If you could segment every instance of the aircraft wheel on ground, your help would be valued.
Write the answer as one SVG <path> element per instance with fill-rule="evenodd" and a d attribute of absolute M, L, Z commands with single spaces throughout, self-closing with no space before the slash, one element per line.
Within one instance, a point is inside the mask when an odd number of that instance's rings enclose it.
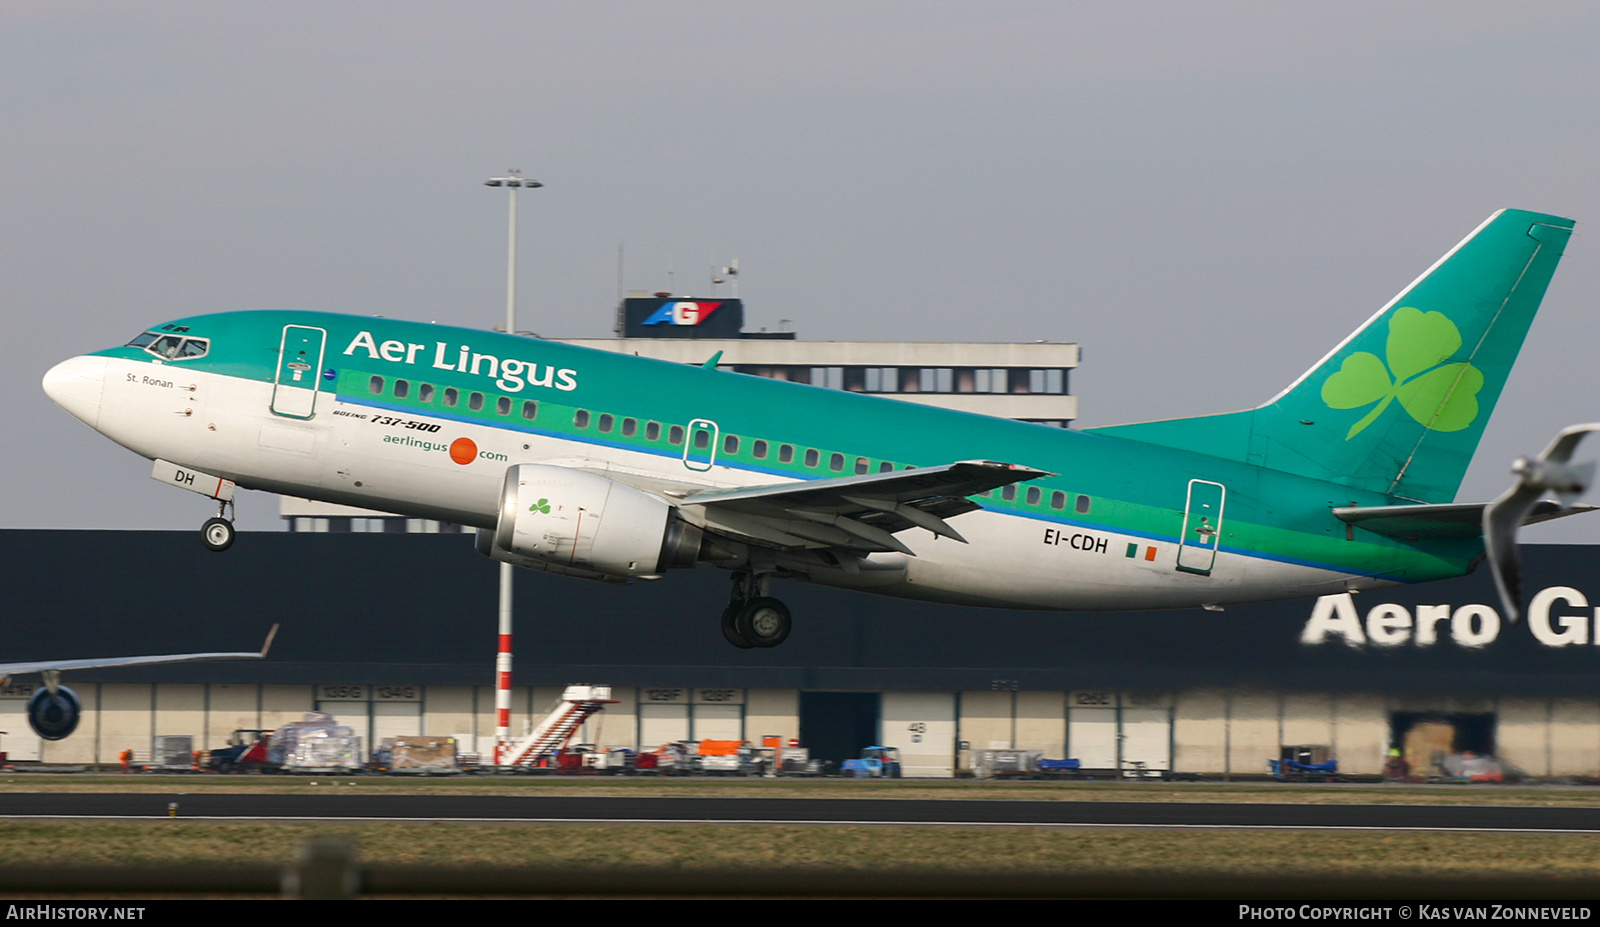
<path fill-rule="evenodd" d="M 730 644 L 741 649 L 749 649 L 756 646 L 740 634 L 736 627 L 736 620 L 743 608 L 742 602 L 728 605 L 721 616 L 721 625 L 724 636 Z"/>
<path fill-rule="evenodd" d="M 782 643 L 790 633 L 792 623 L 790 612 L 780 600 L 770 597 L 757 597 L 748 601 L 735 617 L 734 628 L 738 635 L 755 647 L 773 647 Z"/>
<path fill-rule="evenodd" d="M 233 544 L 235 536 L 235 530 L 231 521 L 220 517 L 213 517 L 205 522 L 201 531 L 203 542 L 208 549 L 215 552 L 225 551 Z"/>

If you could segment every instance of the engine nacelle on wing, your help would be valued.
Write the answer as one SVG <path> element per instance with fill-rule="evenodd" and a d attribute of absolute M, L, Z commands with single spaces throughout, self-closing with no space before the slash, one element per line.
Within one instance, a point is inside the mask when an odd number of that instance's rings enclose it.
<path fill-rule="evenodd" d="M 490 557 L 499 552 L 560 568 L 559 572 L 603 574 L 608 577 L 649 577 L 672 567 L 692 567 L 699 554 L 701 530 L 675 517 L 672 506 L 663 499 L 599 475 L 563 467 L 538 464 L 520 464 L 507 469 L 497 523 L 492 539 Z"/>
<path fill-rule="evenodd" d="M 535 559 L 510 552 L 496 547 L 494 542 L 495 531 L 487 529 L 476 529 L 475 551 L 494 560 L 510 564 L 518 568 L 581 579 L 627 585 L 629 578 L 600 572 L 555 564 L 548 561 Z"/>
<path fill-rule="evenodd" d="M 39 687 L 29 699 L 27 714 L 30 725 L 39 736 L 46 740 L 60 740 L 70 735 L 76 728 L 81 717 L 81 701 L 71 689 L 58 685 L 52 693 L 47 685 Z"/>

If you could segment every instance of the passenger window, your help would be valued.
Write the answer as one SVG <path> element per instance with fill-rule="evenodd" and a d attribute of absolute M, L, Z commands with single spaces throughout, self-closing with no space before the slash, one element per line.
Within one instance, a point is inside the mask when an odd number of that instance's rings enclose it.
<path fill-rule="evenodd" d="M 794 457 L 794 446 L 787 444 L 781 444 L 779 452 L 779 461 L 782 463 L 789 463 L 793 461 Z"/>
<path fill-rule="evenodd" d="M 637 431 L 637 420 L 633 418 L 624 418 L 622 425 L 622 434 L 625 436 L 634 436 Z"/>
<path fill-rule="evenodd" d="M 384 391 L 385 381 L 382 376 L 375 375 L 370 378 L 369 385 L 370 392 L 377 395 L 381 395 Z"/>
<path fill-rule="evenodd" d="M 830 468 L 836 472 L 844 470 L 844 455 L 837 453 L 830 455 Z"/>
<path fill-rule="evenodd" d="M 855 474 L 865 474 L 869 472 L 870 468 L 870 462 L 865 457 L 857 457 L 855 463 Z"/>
<path fill-rule="evenodd" d="M 409 381 L 402 379 L 396 379 L 393 385 L 393 395 L 397 398 L 406 398 L 409 393 Z"/>
<path fill-rule="evenodd" d="M 444 392 L 444 402 L 447 407 L 454 407 L 458 404 L 459 394 L 455 388 L 446 388 Z"/>
<path fill-rule="evenodd" d="M 1065 500 L 1065 493 L 1060 491 L 1054 491 L 1051 497 L 1051 507 L 1058 510 L 1064 508 Z"/>
<path fill-rule="evenodd" d="M 473 411 L 481 411 L 484 407 L 484 394 L 477 392 L 472 392 L 469 397 L 469 409 Z"/>
<path fill-rule="evenodd" d="M 527 420 L 534 420 L 537 415 L 537 401 L 528 400 L 523 402 L 522 411 L 522 417 Z"/>
<path fill-rule="evenodd" d="M 497 400 L 497 413 L 502 416 L 506 416 L 511 413 L 512 405 L 512 400 L 507 397 L 499 397 Z"/>
<path fill-rule="evenodd" d="M 610 414 L 602 414 L 599 419 L 599 430 L 603 433 L 609 433 L 613 430 L 614 424 L 614 417 Z"/>
<path fill-rule="evenodd" d="M 1006 501 L 1014 501 L 1016 497 L 1016 484 L 1009 484 L 1002 489 L 1002 498 Z"/>
<path fill-rule="evenodd" d="M 590 420 L 590 413 L 586 410 L 579 409 L 575 411 L 574 418 L 574 425 L 578 428 L 587 428 Z"/>
<path fill-rule="evenodd" d="M 684 432 L 682 426 L 672 425 L 669 431 L 669 444 L 675 446 L 681 445 L 684 440 Z"/>
<path fill-rule="evenodd" d="M 768 443 L 763 440 L 755 440 L 752 446 L 752 452 L 754 457 L 758 459 L 765 459 L 768 455 Z"/>
<path fill-rule="evenodd" d="M 433 385 L 424 383 L 419 385 L 418 392 L 418 400 L 423 403 L 428 403 L 433 400 L 435 389 Z"/>
<path fill-rule="evenodd" d="M 739 447 L 739 438 L 735 435 L 725 435 L 723 453 L 729 455 L 737 454 Z"/>
<path fill-rule="evenodd" d="M 1075 501 L 1075 509 L 1078 514 L 1086 514 L 1090 511 L 1091 501 L 1090 497 L 1083 495 L 1079 495 Z"/>
<path fill-rule="evenodd" d="M 820 460 L 820 453 L 815 449 L 807 449 L 804 460 L 806 467 L 813 468 L 817 467 Z"/>
<path fill-rule="evenodd" d="M 894 469 L 892 462 L 885 461 L 880 463 L 878 470 L 881 473 L 890 472 Z"/>
<path fill-rule="evenodd" d="M 1039 505 L 1042 498 L 1042 491 L 1037 487 L 1028 487 L 1026 494 L 1026 502 L 1030 505 Z"/>
<path fill-rule="evenodd" d="M 693 438 L 693 444 L 696 450 L 706 450 L 710 445 L 710 431 L 703 428 L 695 430 Z"/>
<path fill-rule="evenodd" d="M 646 426 L 646 431 L 645 435 L 647 440 L 652 441 L 657 441 L 660 437 L 660 424 L 654 421 L 649 421 Z"/>

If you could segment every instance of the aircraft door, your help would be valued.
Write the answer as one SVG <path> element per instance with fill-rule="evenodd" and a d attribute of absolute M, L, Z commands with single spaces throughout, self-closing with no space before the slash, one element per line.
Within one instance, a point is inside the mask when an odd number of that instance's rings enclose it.
<path fill-rule="evenodd" d="M 1180 540 L 1176 568 L 1180 571 L 1209 576 L 1213 568 L 1220 541 L 1226 490 L 1222 484 L 1193 478 L 1189 482 L 1184 520 Z"/>
<path fill-rule="evenodd" d="M 716 455 L 719 432 L 717 424 L 709 420 L 695 419 L 688 424 L 684 452 L 684 465 L 689 469 L 697 471 L 707 471 L 711 469 Z"/>
<path fill-rule="evenodd" d="M 286 325 L 283 330 L 271 404 L 273 413 L 286 417 L 308 419 L 314 415 L 327 333 L 324 329 L 297 325 Z"/>

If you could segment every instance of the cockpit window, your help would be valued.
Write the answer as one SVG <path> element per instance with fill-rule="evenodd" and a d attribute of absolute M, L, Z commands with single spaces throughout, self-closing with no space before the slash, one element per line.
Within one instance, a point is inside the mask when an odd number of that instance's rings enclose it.
<path fill-rule="evenodd" d="M 127 345 L 131 347 L 142 348 L 157 357 L 168 360 L 185 360 L 205 356 L 209 349 L 209 340 L 155 332 L 143 332 L 134 338 Z"/>

